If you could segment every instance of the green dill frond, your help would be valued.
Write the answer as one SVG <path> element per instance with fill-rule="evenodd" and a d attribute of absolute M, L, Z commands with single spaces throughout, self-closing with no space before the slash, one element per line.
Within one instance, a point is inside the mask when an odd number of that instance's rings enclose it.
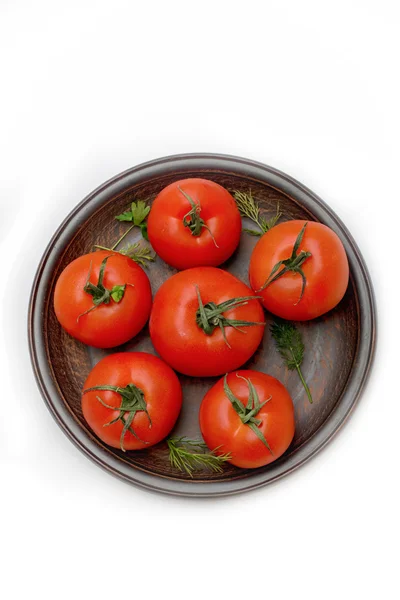
<path fill-rule="evenodd" d="M 172 467 L 182 472 L 186 472 L 191 477 L 193 477 L 193 472 L 204 469 L 208 469 L 218 473 L 222 472 L 222 464 L 231 459 L 231 455 L 227 453 L 221 455 L 217 454 L 218 447 L 211 452 L 203 441 L 191 440 L 185 437 L 179 438 L 168 438 L 167 443 L 169 451 L 169 456 Z"/>

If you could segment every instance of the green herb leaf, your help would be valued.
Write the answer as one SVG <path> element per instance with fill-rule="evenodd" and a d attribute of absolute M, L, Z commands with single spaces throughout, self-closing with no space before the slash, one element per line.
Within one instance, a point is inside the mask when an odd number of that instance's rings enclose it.
<path fill-rule="evenodd" d="M 182 472 L 186 472 L 191 477 L 193 477 L 193 472 L 202 469 L 209 469 L 215 472 L 222 472 L 222 465 L 231 459 L 230 453 L 218 454 L 219 447 L 211 452 L 203 441 L 191 440 L 185 437 L 175 438 L 171 437 L 167 439 L 167 444 L 169 451 L 169 455 L 171 466 Z"/>
<path fill-rule="evenodd" d="M 140 243 L 136 242 L 138 243 L 131 244 L 124 248 L 119 251 L 118 252 L 124 255 L 128 256 L 133 260 L 142 266 L 147 268 L 149 262 L 154 262 L 156 255 L 152 253 L 150 247 L 140 245 Z"/>
<path fill-rule="evenodd" d="M 115 217 L 115 219 L 122 222 L 132 222 L 133 220 L 133 216 L 131 211 L 127 211 Z"/>
<path fill-rule="evenodd" d="M 132 218 L 134 225 L 139 226 L 146 218 L 150 211 L 150 206 L 147 205 L 145 201 L 139 200 L 135 202 L 132 202 L 131 207 Z"/>
<path fill-rule="evenodd" d="M 286 363 L 286 366 L 291 370 L 293 370 L 300 366 L 303 360 L 304 354 L 304 345 L 300 333 L 293 323 L 287 322 L 274 322 L 270 327 L 271 332 L 276 344 L 278 351 Z"/>
<path fill-rule="evenodd" d="M 148 240 L 147 229 L 147 223 L 144 222 L 150 211 L 150 206 L 148 206 L 146 201 L 140 200 L 131 202 L 131 209 L 121 214 L 116 216 L 115 219 L 122 222 L 129 222 L 133 223 L 131 227 L 122 235 L 112 248 L 113 251 L 132 229 L 136 226 L 140 228 L 142 235 L 144 239 Z"/>
<path fill-rule="evenodd" d="M 261 218 L 261 224 L 262 228 L 264 231 L 268 231 L 274 227 L 275 226 L 282 215 L 282 214 L 279 210 L 279 205 L 278 203 L 276 213 L 272 218 L 268 220 L 264 218 Z"/>
<path fill-rule="evenodd" d="M 142 237 L 147 241 L 149 241 L 148 234 L 148 227 L 147 222 L 143 222 L 140 226 L 141 232 L 142 233 Z"/>
<path fill-rule="evenodd" d="M 261 215 L 260 207 L 252 195 L 251 191 L 247 193 L 235 190 L 232 193 L 242 217 L 248 218 L 258 225 L 261 231 L 259 232 L 249 229 L 244 229 L 244 231 L 254 236 L 261 236 L 275 226 L 282 215 L 279 209 L 279 202 L 277 206 L 276 213 L 272 218 L 268 220 Z"/>
<path fill-rule="evenodd" d="M 258 231 L 245 228 L 242 230 L 250 235 L 260 237 L 264 234 L 263 233 L 262 231 Z"/>
<path fill-rule="evenodd" d="M 304 344 L 300 333 L 293 323 L 289 322 L 281 322 L 275 321 L 270 327 L 270 329 L 272 336 L 275 341 L 278 351 L 285 362 L 288 369 L 291 370 L 297 370 L 299 376 L 307 394 L 310 403 L 313 403 L 311 393 L 300 368 L 304 357 Z"/>

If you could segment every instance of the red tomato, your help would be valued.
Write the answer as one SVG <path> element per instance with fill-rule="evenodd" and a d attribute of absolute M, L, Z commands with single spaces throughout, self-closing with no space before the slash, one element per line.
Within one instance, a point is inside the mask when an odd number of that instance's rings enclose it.
<path fill-rule="evenodd" d="M 205 442 L 211 450 L 218 448 L 218 454 L 231 453 L 230 463 L 243 468 L 256 468 L 269 464 L 281 456 L 288 448 L 294 436 L 295 428 L 293 403 L 287 390 L 276 378 L 260 372 L 249 370 L 242 370 L 232 373 L 219 380 L 206 394 L 201 404 L 199 416 L 201 432 Z"/>
<path fill-rule="evenodd" d="M 255 247 L 250 260 L 249 278 L 251 286 L 256 293 L 262 296 L 262 303 L 268 311 L 284 319 L 303 321 L 315 318 L 334 308 L 344 296 L 349 281 L 349 267 L 345 250 L 338 236 L 328 227 L 319 223 L 293 220 L 277 225 L 261 237 Z"/>
<path fill-rule="evenodd" d="M 168 279 L 160 288 L 156 294 L 150 320 L 150 334 L 153 345 L 162 358 L 176 370 L 187 375 L 196 376 L 211 376 L 220 374 L 238 367 L 250 358 L 262 340 L 264 328 L 262 307 L 250 289 L 230 273 L 211 267 L 199 267 L 180 272 Z M 204 308 L 203 318 L 200 310 L 201 304 Z"/>
<path fill-rule="evenodd" d="M 91 428 L 102 441 L 113 447 L 120 448 L 124 451 L 147 448 L 159 442 L 167 436 L 175 424 L 182 405 L 182 389 L 176 374 L 159 358 L 147 353 L 138 352 L 112 354 L 102 359 L 91 371 L 84 385 L 82 397 L 82 408 L 84 417 Z"/>
<path fill-rule="evenodd" d="M 230 257 L 239 244 L 241 229 L 241 218 L 234 199 L 226 189 L 219 185 L 206 179 L 193 178 L 180 180 L 169 185 L 161 191 L 154 201 L 148 219 L 148 237 L 156 253 L 168 264 L 178 269 L 183 269 L 199 266 L 218 266 Z"/>
<path fill-rule="evenodd" d="M 125 343 L 139 332 L 147 322 L 150 312 L 152 300 L 150 282 L 142 268 L 129 258 L 117 253 L 98 251 L 81 256 L 69 264 L 62 272 L 56 284 L 54 296 L 54 307 L 57 318 L 64 329 L 75 338 L 91 346 L 103 348 L 113 347 Z M 99 282 L 99 275 L 103 264 L 103 280 Z"/>

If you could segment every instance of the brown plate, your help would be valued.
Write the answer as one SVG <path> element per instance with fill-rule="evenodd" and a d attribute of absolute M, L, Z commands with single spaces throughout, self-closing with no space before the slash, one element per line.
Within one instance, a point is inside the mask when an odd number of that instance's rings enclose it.
<path fill-rule="evenodd" d="M 222 155 L 196 154 L 163 158 L 132 168 L 102 185 L 82 201 L 63 222 L 48 245 L 38 269 L 31 294 L 28 321 L 31 358 L 39 387 L 49 409 L 63 430 L 80 449 L 99 465 L 128 482 L 165 493 L 192 496 L 213 496 L 231 494 L 265 485 L 292 471 L 318 452 L 333 436 L 348 417 L 359 397 L 371 366 L 375 341 L 375 312 L 373 292 L 366 266 L 353 239 L 341 221 L 320 198 L 292 178 L 265 165 L 244 159 Z M 268 216 L 274 215 L 278 201 L 284 219 L 304 219 L 320 221 L 333 229 L 341 238 L 348 255 L 351 275 L 348 289 L 341 303 L 324 317 L 299 325 L 305 341 L 306 351 L 303 369 L 313 394 L 314 404 L 309 404 L 296 373 L 287 371 L 275 349 L 267 325 L 263 342 L 246 367 L 264 371 L 278 378 L 288 387 L 295 405 L 296 433 L 292 444 L 284 456 L 271 465 L 254 470 L 243 470 L 228 465 L 220 475 L 201 470 L 192 478 L 171 469 L 165 442 L 148 450 L 124 453 L 104 445 L 90 430 L 83 419 L 80 402 L 82 385 L 93 365 L 108 352 L 124 350 L 153 351 L 147 328 L 133 340 L 117 349 L 103 351 L 87 347 L 73 339 L 61 329 L 53 310 L 54 285 L 63 268 L 76 257 L 91 250 L 94 243 L 111 246 L 123 232 L 127 225 L 114 220 L 114 216 L 126 209 L 134 198 L 153 198 L 167 184 L 184 177 L 206 177 L 230 189 L 251 190 Z M 181 376 L 184 393 L 184 406 L 173 434 L 199 438 L 198 411 L 202 397 L 217 378 L 199 379 Z M 249 257 L 257 239 L 243 232 L 239 248 L 224 267 L 247 283 Z M 154 293 L 174 271 L 158 258 L 148 271 Z M 139 240 L 139 234 L 134 230 L 129 242 Z M 266 322 L 272 319 L 267 313 Z"/>

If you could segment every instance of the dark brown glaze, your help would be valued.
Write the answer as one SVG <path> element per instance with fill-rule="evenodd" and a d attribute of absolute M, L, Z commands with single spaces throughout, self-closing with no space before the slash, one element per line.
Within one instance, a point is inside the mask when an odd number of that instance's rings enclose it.
<path fill-rule="evenodd" d="M 77 445 L 99 464 L 124 479 L 151 489 L 184 495 L 223 495 L 259 486 L 274 480 L 297 467 L 314 454 L 329 440 L 348 416 L 358 397 L 370 367 L 375 339 L 375 320 L 373 294 L 367 271 L 355 243 L 341 222 L 324 203 L 311 192 L 289 177 L 263 165 L 242 159 L 213 155 L 188 155 L 157 160 L 135 168 L 108 182 L 84 200 L 66 220 L 52 239 L 39 267 L 32 293 L 29 315 L 29 335 L 32 359 L 39 386 L 50 409 L 59 423 Z M 342 239 L 349 257 L 351 276 L 349 287 L 341 303 L 330 313 L 311 322 L 298 324 L 304 339 L 306 348 L 303 370 L 312 392 L 314 404 L 310 406 L 296 372 L 288 372 L 276 351 L 267 325 L 262 344 L 245 367 L 274 375 L 289 389 L 295 406 L 296 432 L 292 445 L 283 457 L 270 466 L 255 470 L 243 470 L 227 465 L 221 475 L 203 471 L 194 474 L 194 479 L 171 469 L 165 443 L 144 451 L 123 453 L 104 445 L 90 430 L 83 419 L 80 402 L 82 386 L 91 367 L 107 353 L 124 350 L 153 352 L 147 328 L 125 345 L 111 350 L 100 350 L 87 347 L 72 338 L 61 329 L 53 310 L 53 292 L 57 277 L 68 263 L 83 253 L 90 251 L 95 243 L 110 247 L 128 226 L 116 221 L 113 216 L 127 209 L 133 199 L 153 199 L 164 186 L 183 177 L 202 177 L 211 179 L 229 189 L 251 190 L 268 217 L 274 215 L 278 201 L 284 220 L 296 218 L 321 221 L 334 229 Z M 200 379 L 180 376 L 184 392 L 183 409 L 173 434 L 199 438 L 198 411 L 201 399 L 217 378 Z M 243 232 L 239 248 L 223 267 L 247 283 L 249 258 L 257 239 Z M 148 270 L 153 292 L 176 271 L 157 258 Z M 135 229 L 125 242 L 140 241 L 140 231 Z M 267 324 L 274 318 L 266 313 Z"/>

